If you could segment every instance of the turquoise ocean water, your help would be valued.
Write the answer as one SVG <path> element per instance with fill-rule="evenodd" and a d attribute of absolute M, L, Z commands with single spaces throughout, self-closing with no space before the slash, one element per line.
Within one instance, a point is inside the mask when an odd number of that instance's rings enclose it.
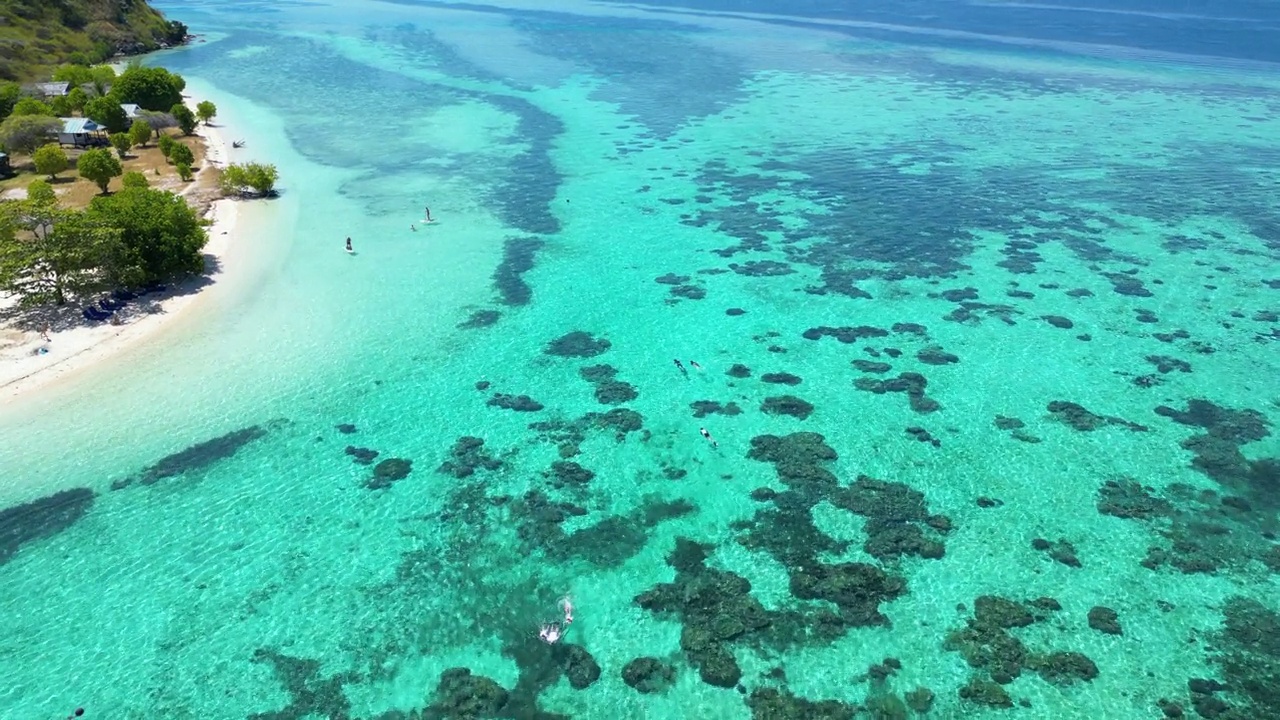
<path fill-rule="evenodd" d="M 1280 75 L 1275 11 L 1254 3 L 1054 8 L 1013 4 L 678 3 L 170 2 L 159 5 L 203 38 L 155 58 L 216 102 L 224 132 L 247 143 L 235 158 L 275 162 L 282 175 L 280 199 L 246 204 L 228 262 L 238 266 L 180 326 L 71 380 L 0 410 L 0 718 L 59 718 L 81 705 L 89 718 L 908 718 L 1280 717 L 1279 530 L 1280 458 Z M 558 621 L 565 637 L 548 645 L 538 629 Z M 576 608 L 567 628 L 557 601 L 567 594 Z"/>

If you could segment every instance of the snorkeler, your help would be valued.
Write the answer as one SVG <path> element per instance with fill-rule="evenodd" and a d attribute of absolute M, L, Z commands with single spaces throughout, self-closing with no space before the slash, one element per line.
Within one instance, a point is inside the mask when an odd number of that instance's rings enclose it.
<path fill-rule="evenodd" d="M 687 370 L 681 361 L 677 359 L 672 360 L 676 366 L 685 377 L 688 377 L 688 373 Z"/>
<path fill-rule="evenodd" d="M 413 224 L 410 225 L 411 231 L 417 232 L 416 231 L 416 226 Z"/>
<path fill-rule="evenodd" d="M 705 428 L 700 428 L 700 432 L 704 438 L 710 442 L 714 448 L 718 448 L 718 443 Z"/>
<path fill-rule="evenodd" d="M 702 369 L 701 365 L 696 362 L 691 360 L 692 361 L 689 361 L 690 366 L 698 370 L 702 370 Z"/>

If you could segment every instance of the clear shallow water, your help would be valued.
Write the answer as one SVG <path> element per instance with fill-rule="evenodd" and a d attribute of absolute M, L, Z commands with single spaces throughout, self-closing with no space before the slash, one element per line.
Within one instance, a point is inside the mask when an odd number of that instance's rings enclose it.
<path fill-rule="evenodd" d="M 216 36 L 158 59 L 215 99 L 229 133 L 282 169 L 284 197 L 242 210 L 254 221 L 245 288 L 221 288 L 197 322 L 81 381 L 3 411 L 5 505 L 0 603 L 11 630 L 0 639 L 4 716 L 43 718 L 82 704 L 100 717 L 401 717 L 449 701 L 435 690 L 443 670 L 466 666 L 510 691 L 503 716 L 764 717 L 788 697 L 871 705 L 925 686 L 936 695 L 928 716 L 1157 717 L 1161 697 L 1190 708 L 1189 678 L 1217 678 L 1234 689 L 1214 696 L 1252 718 L 1276 707 L 1239 689 L 1276 666 L 1247 628 L 1269 629 L 1269 615 L 1233 597 L 1274 605 L 1275 439 L 1264 419 L 1276 413 L 1278 95 L 1273 71 L 1232 61 L 1148 62 L 1105 51 L 1065 57 L 909 34 L 861 36 L 848 23 L 882 18 L 794 10 L 785 22 L 571 3 L 548 10 L 428 4 L 170 3 L 165 11 Z M 644 655 L 673 667 L 672 687 L 644 695 L 623 681 L 624 666 Z M 409 476 L 377 489 L 346 447 L 413 461 Z M 534 637 L 565 592 L 579 605 L 567 642 L 553 650 Z M 837 458 L 794 436 L 779 473 L 752 438 L 818 432 Z M 592 358 L 547 355 L 548 343 L 575 330 L 610 341 Z M 1014 709 L 989 708 L 959 693 L 971 681 L 1003 680 Z M 1059 603 L 1029 625 L 983 596 Z M 806 418 L 761 411 L 764 400 L 791 394 L 814 405 Z M 1130 477 L 1150 487 L 1150 499 L 1121 500 L 1099 488 Z M 487 405 L 494 392 L 528 396 L 544 408 L 529 413 Z M 1084 653 L 1098 675 L 1070 682 L 1053 668 L 1085 666 L 1055 651 Z M 1115 609 L 1123 635 L 1090 628 L 1091 608 Z M 742 412 L 694 417 L 695 401 L 734 402 Z M 604 363 L 626 387 L 585 380 L 580 370 Z M 485 456 L 450 456 L 461 436 L 482 437 Z M 1132 46 L 1185 54 L 1206 49 L 1143 39 Z M 70 488 L 52 512 L 19 505 Z M 665 605 L 644 592 L 673 581 L 680 589 Z M 887 656 L 902 666 L 882 681 L 867 676 Z M 486 310 L 501 314 L 495 325 L 458 328 Z M 765 373 L 789 373 L 800 383 L 763 382 Z M 684 377 L 671 358 L 702 364 Z M 425 201 L 439 222 L 420 226 Z M 349 233 L 359 254 L 337 251 Z"/>

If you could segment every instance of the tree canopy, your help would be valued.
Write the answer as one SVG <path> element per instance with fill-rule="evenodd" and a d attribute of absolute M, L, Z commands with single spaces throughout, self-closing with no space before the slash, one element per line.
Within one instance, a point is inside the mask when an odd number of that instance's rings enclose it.
<path fill-rule="evenodd" d="M 56 118 L 37 115 L 12 115 L 0 124 L 0 145 L 9 152 L 31 154 L 35 149 L 56 138 L 59 131 L 62 127 L 62 122 Z"/>
<path fill-rule="evenodd" d="M 122 175 L 122 167 L 119 160 L 109 150 L 101 148 L 84 151 L 78 159 L 77 166 L 80 176 L 90 180 L 98 185 L 102 193 L 106 193 L 111 178 Z"/>
<path fill-rule="evenodd" d="M 181 103 L 177 103 L 170 110 L 170 114 L 175 118 L 183 135 L 191 135 L 196 127 L 197 123 L 195 115 L 189 107 Z"/>
<path fill-rule="evenodd" d="M 207 124 L 216 116 L 217 112 L 216 106 L 212 101 L 205 100 L 197 104 L 196 109 L 196 114 L 199 120 Z"/>
<path fill-rule="evenodd" d="M 86 212 L 63 209 L 52 202 L 27 200 L 0 203 L 0 212 L 10 232 L 0 232 L 0 286 L 18 296 L 20 303 L 27 305 L 50 303 L 65 304 L 71 294 L 82 294 L 110 287 L 114 280 L 114 259 L 121 254 L 121 231 Z M 20 237 L 13 229 L 24 231 Z"/>
<path fill-rule="evenodd" d="M 175 143 L 172 148 L 168 156 L 168 160 L 175 165 L 185 164 L 189 167 L 193 164 L 195 160 L 193 151 L 190 146 L 180 143 Z"/>
<path fill-rule="evenodd" d="M 129 127 L 129 120 L 119 101 L 110 96 L 94 98 L 86 102 L 84 109 L 85 116 L 104 127 L 110 133 L 125 132 Z"/>
<path fill-rule="evenodd" d="M 144 285 L 160 281 L 177 274 L 200 272 L 205 267 L 201 251 L 207 241 L 207 233 L 195 212 L 182 197 L 170 192 L 148 188 L 128 187 L 108 196 L 95 196 L 88 211 L 107 225 L 122 229 L 121 239 L 125 253 L 122 266 L 136 269 L 135 284 Z"/>
<path fill-rule="evenodd" d="M 156 111 L 172 107 L 182 102 L 181 91 L 185 86 L 185 81 L 180 76 L 160 67 L 149 67 L 132 64 L 112 82 L 110 94 L 118 103 L 135 103 L 144 109 Z"/>
<path fill-rule="evenodd" d="M 147 121 L 141 119 L 133 120 L 128 132 L 131 142 L 135 145 L 143 148 L 151 138 L 153 133 L 153 129 Z"/>
<path fill-rule="evenodd" d="M 219 180 L 220 188 L 225 195 L 253 195 L 265 197 L 275 195 L 274 186 L 279 177 L 278 171 L 274 165 L 254 163 L 244 164 L 229 164 L 223 171 Z"/>
<path fill-rule="evenodd" d="M 55 114 L 52 108 L 46 103 L 31 97 L 23 97 L 15 103 L 10 114 L 19 116 L 26 115 L 37 115 L 54 117 Z"/>
<path fill-rule="evenodd" d="M 51 180 L 56 178 L 57 174 L 66 170 L 70 164 L 67 155 L 57 143 L 52 143 L 39 147 L 32 155 L 32 160 L 38 173 L 49 175 Z"/>

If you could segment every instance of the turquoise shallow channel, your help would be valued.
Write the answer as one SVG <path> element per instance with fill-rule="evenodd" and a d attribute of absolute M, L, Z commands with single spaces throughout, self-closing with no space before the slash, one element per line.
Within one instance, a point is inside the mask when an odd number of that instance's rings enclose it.
<path fill-rule="evenodd" d="M 281 198 L 242 204 L 230 256 L 239 277 L 152 341 L 0 411 L 0 719 L 60 718 L 80 706 L 89 720 L 404 720 L 420 718 L 1214 718 L 1280 718 L 1280 202 L 1280 16 L 1273 5 L 1195 2 L 1164 13 L 1133 1 L 1067 8 L 928 0 L 913 4 L 702 0 L 675 3 L 166 0 L 158 7 L 202 35 L 198 43 L 151 57 L 217 103 L 223 133 L 281 171 Z"/>

